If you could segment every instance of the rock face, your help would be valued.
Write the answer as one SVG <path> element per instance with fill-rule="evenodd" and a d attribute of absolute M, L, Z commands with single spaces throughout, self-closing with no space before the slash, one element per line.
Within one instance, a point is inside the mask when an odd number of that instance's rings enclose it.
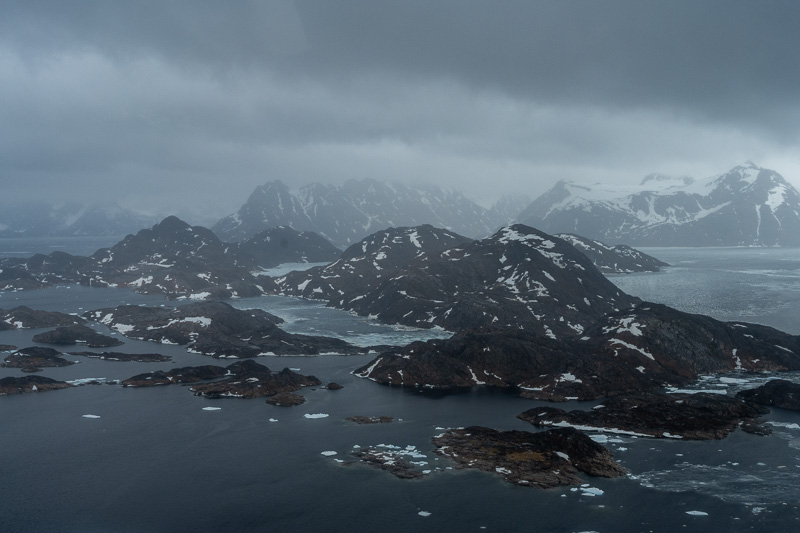
<path fill-rule="evenodd" d="M 0 395 L 6 395 L 31 392 L 37 392 L 67 388 L 72 386 L 68 383 L 41 376 L 24 376 L 22 377 L 10 377 L 0 378 Z"/>
<path fill-rule="evenodd" d="M 194 385 L 190 390 L 197 395 L 213 398 L 235 397 L 240 398 L 258 398 L 296 391 L 304 387 L 321 385 L 321 381 L 313 376 L 305 376 L 292 371 L 286 368 L 279 372 L 274 372 L 265 366 L 250 360 L 235 363 L 225 369 L 233 376 L 217 382 Z"/>
<path fill-rule="evenodd" d="M 173 308 L 130 306 L 122 306 L 88 312 L 85 316 L 106 325 L 130 338 L 169 344 L 188 345 L 189 351 L 217 357 L 247 358 L 262 355 L 318 355 L 324 353 L 351 354 L 367 352 L 368 348 L 360 348 L 338 339 L 324 337 L 288 334 L 275 324 L 282 322 L 280 318 L 260 310 L 238 310 L 223 302 L 198 302 Z"/>
<path fill-rule="evenodd" d="M 61 345 L 73 345 L 78 343 L 85 344 L 89 347 L 95 348 L 119 346 L 124 343 L 116 338 L 101 334 L 90 328 L 84 325 L 74 325 L 72 326 L 63 326 L 50 331 L 35 335 L 32 339 L 34 342 L 41 343 Z"/>
<path fill-rule="evenodd" d="M 623 245 L 610 246 L 601 242 L 576 235 L 567 233 L 561 233 L 554 235 L 571 244 L 578 250 L 586 255 L 601 272 L 615 274 L 642 272 L 658 272 L 662 267 L 669 266 L 668 264 L 629 246 Z"/>
<path fill-rule="evenodd" d="M 768 406 L 772 406 L 784 409 L 800 411 L 800 385 L 786 380 L 777 379 L 771 380 L 757 388 L 739 392 L 737 396 L 748 401 Z"/>
<path fill-rule="evenodd" d="M 319 184 L 305 185 L 295 195 L 280 181 L 269 182 L 257 188 L 236 214 L 224 218 L 211 228 L 225 241 L 240 241 L 251 237 L 267 228 L 283 225 L 320 234 L 337 246 L 344 248 L 379 230 L 389 227 L 429 224 L 473 237 L 483 237 L 508 222 L 508 211 L 515 208 L 511 202 L 499 202 L 496 211 L 485 209 L 456 192 L 444 191 L 438 188 L 412 188 L 399 183 L 388 183 L 369 180 L 351 180 L 340 186 Z"/>
<path fill-rule="evenodd" d="M 560 429 L 537 433 L 518 431 L 508 431 L 502 432 L 489 428 L 473 426 L 463 429 L 449 430 L 433 439 L 437 453 L 453 460 L 459 469 L 472 468 L 499 474 L 508 482 L 530 487 L 549 488 L 581 484 L 580 472 L 595 476 L 612 478 L 624 475 L 626 470 L 615 462 L 611 453 L 582 433 L 570 428 Z"/>
<path fill-rule="evenodd" d="M 60 367 L 72 365 L 75 362 L 63 359 L 61 353 L 50 348 L 36 347 L 28 347 L 17 351 L 6 357 L 2 366 L 12 368 L 18 368 L 25 372 L 38 372 L 45 367 Z"/>
<path fill-rule="evenodd" d="M 553 401 L 597 399 L 621 394 L 651 391 L 667 385 L 683 385 L 703 374 L 737 370 L 774 371 L 800 369 L 800 339 L 765 326 L 739 323 L 724 323 L 707 317 L 680 312 L 662 305 L 643 303 L 633 308 L 608 315 L 589 328 L 583 336 L 552 340 L 526 331 L 503 329 L 481 329 L 461 332 L 448 339 L 414 343 L 402 348 L 383 352 L 373 361 L 354 371 L 355 375 L 385 384 L 443 390 L 484 385 L 505 388 L 516 388 L 525 397 Z"/>
<path fill-rule="evenodd" d="M 315 233 L 308 231 L 301 232 L 287 226 L 277 226 L 260 232 L 245 241 L 229 245 L 230 253 L 234 254 L 238 264 L 254 269 L 261 269 L 274 267 L 286 263 L 312 263 L 333 262 L 339 258 L 341 251 L 323 237 Z"/>
<path fill-rule="evenodd" d="M 760 416 L 767 413 L 768 409 L 741 399 L 718 394 L 699 393 L 695 394 L 656 394 L 619 396 L 606 400 L 590 411 L 575 410 L 568 412 L 552 407 L 532 408 L 517 417 L 538 427 L 561 427 L 568 426 L 584 430 L 590 430 L 658 438 L 681 438 L 699 440 L 722 439 L 742 423 L 750 425 Z"/>
<path fill-rule="evenodd" d="M 361 253 L 347 262 L 278 279 L 277 283 L 285 293 L 307 295 L 309 291 L 329 300 L 329 305 L 349 310 L 363 316 L 373 316 L 384 322 L 417 327 L 441 327 L 450 331 L 486 326 L 522 329 L 553 338 L 579 334 L 606 313 L 631 306 L 638 300 L 623 293 L 600 273 L 587 258 L 568 243 L 525 226 L 515 225 L 502 229 L 489 238 L 469 242 L 437 252 L 425 252 L 421 244 L 416 257 L 404 266 L 392 269 L 388 257 L 401 254 L 361 244 Z M 403 248 L 403 240 L 381 239 L 390 248 Z M 419 233 L 418 229 L 411 228 L 404 230 Z M 348 252 L 359 252 L 353 246 Z"/>
<path fill-rule="evenodd" d="M 568 231 L 607 242 L 621 242 L 636 246 L 800 246 L 800 193 L 775 171 L 758 167 L 749 162 L 722 175 L 699 181 L 689 179 L 671 180 L 651 175 L 634 191 L 605 190 L 601 187 L 587 187 L 562 181 L 532 203 L 516 220 L 552 233 Z"/>
<path fill-rule="evenodd" d="M 44 328 L 79 325 L 83 324 L 84 320 L 80 317 L 58 312 L 35 310 L 25 306 L 21 306 L 8 310 L 4 310 L 0 309 L 0 330 L 4 330 L 22 328 Z"/>

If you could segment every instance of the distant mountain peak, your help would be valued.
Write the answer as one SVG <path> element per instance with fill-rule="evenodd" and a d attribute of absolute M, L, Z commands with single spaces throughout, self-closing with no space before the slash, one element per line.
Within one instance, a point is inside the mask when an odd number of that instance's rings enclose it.
<path fill-rule="evenodd" d="M 487 209 L 470 200 L 460 193 L 435 186 L 415 187 L 396 182 L 386 182 L 371 178 L 349 180 L 340 185 L 314 183 L 302 186 L 297 192 L 292 192 L 280 181 L 272 181 L 258 187 L 236 214 L 224 218 L 211 228 L 225 241 L 240 241 L 268 228 L 280 225 L 292 226 L 295 230 L 316 232 L 343 249 L 375 231 L 390 227 L 409 227 L 431 224 L 471 237 L 482 237 L 513 220 L 524 206 L 507 202 L 494 209 Z"/>
<path fill-rule="evenodd" d="M 800 193 L 777 172 L 757 166 L 750 161 L 719 175 L 701 180 L 651 175 L 645 178 L 637 188 L 627 190 L 597 185 L 588 187 L 561 181 L 530 204 L 517 220 L 552 233 L 575 233 L 606 242 L 643 246 L 800 246 Z"/>

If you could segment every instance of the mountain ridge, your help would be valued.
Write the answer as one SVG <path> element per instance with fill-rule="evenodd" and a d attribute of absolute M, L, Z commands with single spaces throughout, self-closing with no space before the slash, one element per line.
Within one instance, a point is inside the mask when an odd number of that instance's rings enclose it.
<path fill-rule="evenodd" d="M 218 221 L 211 229 L 224 241 L 237 241 L 248 238 L 267 227 L 286 225 L 300 231 L 312 231 L 321 235 L 339 247 L 344 248 L 375 232 L 388 227 L 408 227 L 428 224 L 473 238 L 487 236 L 513 219 L 523 207 L 519 198 L 502 198 L 489 209 L 482 207 L 459 192 L 435 187 L 412 187 L 399 183 L 365 179 L 348 181 L 340 185 L 313 183 L 304 185 L 295 194 L 280 180 L 271 181 L 257 187 L 238 211 Z"/>
<path fill-rule="evenodd" d="M 516 220 L 549 233 L 575 233 L 593 239 L 636 246 L 800 246 L 800 193 L 778 173 L 749 162 L 725 173 L 702 180 L 647 178 L 639 186 L 625 190 L 599 186 L 589 186 L 561 181 L 530 204 Z"/>

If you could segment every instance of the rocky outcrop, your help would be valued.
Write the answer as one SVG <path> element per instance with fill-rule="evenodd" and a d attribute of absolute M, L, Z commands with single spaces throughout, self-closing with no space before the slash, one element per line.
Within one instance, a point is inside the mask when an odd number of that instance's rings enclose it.
<path fill-rule="evenodd" d="M 383 322 L 428 328 L 438 326 L 450 331 L 487 326 L 522 329 L 553 338 L 580 334 L 604 314 L 632 306 L 638 300 L 623 293 L 599 272 L 586 257 L 568 243 L 525 226 L 516 225 L 504 228 L 488 238 L 455 246 L 440 252 L 425 252 L 420 245 L 415 258 L 399 268 L 384 267 L 381 261 L 389 258 L 394 248 L 403 249 L 402 240 L 396 245 L 393 239 L 387 240 L 387 250 L 351 247 L 348 251 L 361 254 L 341 264 L 337 262 L 325 268 L 277 279 L 283 293 L 327 299 L 330 305 L 352 311 L 363 316 L 372 316 Z M 403 231 L 418 231 L 411 227 Z"/>
<path fill-rule="evenodd" d="M 722 439 L 742 424 L 747 428 L 753 427 L 757 418 L 768 412 L 767 408 L 740 399 L 719 394 L 702 393 L 690 394 L 654 394 L 618 396 L 604 401 L 589 411 L 575 410 L 567 412 L 553 407 L 533 408 L 522 413 L 517 417 L 538 427 L 573 427 L 577 429 L 658 438 L 680 438 L 697 440 Z"/>
<path fill-rule="evenodd" d="M 350 455 L 358 459 L 360 463 L 373 468 L 385 471 L 401 479 L 418 479 L 426 476 L 416 463 L 421 461 L 413 461 L 410 459 L 421 459 L 426 458 L 413 449 L 411 450 L 402 449 L 393 446 L 379 445 L 380 446 L 358 448 L 350 452 Z"/>
<path fill-rule="evenodd" d="M 501 475 L 505 481 L 523 486 L 549 488 L 583 484 L 580 473 L 603 477 L 612 478 L 624 475 L 626 470 L 615 462 L 611 453 L 582 433 L 570 428 L 559 429 L 536 433 L 520 431 L 499 431 L 484 427 L 473 426 L 462 429 L 453 429 L 433 438 L 437 453 L 454 461 L 458 469 L 476 469 Z"/>
<path fill-rule="evenodd" d="M 668 264 L 629 246 L 625 245 L 610 246 L 601 242 L 569 233 L 560 233 L 555 236 L 571 244 L 582 253 L 586 255 L 601 272 L 608 274 L 622 274 L 640 272 L 658 272 L 663 267 L 669 266 Z"/>
<path fill-rule="evenodd" d="M 282 407 L 288 407 L 302 405 L 306 401 L 303 396 L 289 392 L 281 392 L 266 398 L 266 403 L 272 405 Z"/>
<path fill-rule="evenodd" d="M 0 309 L 0 330 L 4 330 L 22 328 L 47 328 L 77 325 L 83 324 L 84 320 L 80 317 L 58 312 L 35 310 L 25 306 L 19 306 L 9 310 L 4 310 Z"/>
<path fill-rule="evenodd" d="M 72 386 L 68 383 L 41 376 L 28 376 L 18 377 L 10 376 L 8 377 L 0 378 L 0 395 L 5 395 L 34 392 L 38 392 L 62 389 Z"/>
<path fill-rule="evenodd" d="M 228 370 L 223 367 L 211 365 L 198 366 L 175 368 L 165 371 L 156 371 L 136 375 L 121 382 L 122 387 L 147 387 L 154 386 L 187 383 L 194 383 L 218 379 L 229 374 Z"/>
<path fill-rule="evenodd" d="M 18 350 L 5 358 L 4 362 L 1 366 L 11 368 L 18 368 L 25 372 L 39 372 L 42 368 L 49 367 L 61 367 L 75 364 L 74 362 L 64 359 L 61 353 L 51 348 L 37 347 L 30 347 Z"/>
<path fill-rule="evenodd" d="M 297 391 L 303 387 L 321 385 L 321 381 L 313 376 L 305 376 L 292 371 L 286 368 L 279 372 L 274 372 L 265 366 L 250 360 L 246 360 L 229 365 L 225 370 L 233 376 L 223 380 L 194 386 L 190 390 L 197 395 L 213 398 L 235 397 L 240 398 L 257 398 L 275 395 L 281 393 Z"/>
<path fill-rule="evenodd" d="M 780 371 L 800 369 L 800 338 L 764 326 L 740 323 L 724 323 L 707 317 L 680 312 L 662 305 L 643 303 L 633 308 L 608 315 L 586 331 L 585 335 L 557 340 L 545 338 L 526 331 L 488 328 L 462 332 L 449 339 L 416 342 L 402 348 L 383 352 L 373 361 L 354 371 L 354 375 L 390 385 L 439 390 L 467 388 L 479 385 L 516 389 L 524 397 L 553 401 L 597 399 L 621 394 L 651 391 L 667 385 L 683 385 L 696 379 L 699 375 L 737 370 Z"/>
<path fill-rule="evenodd" d="M 85 344 L 89 347 L 95 348 L 112 347 L 122 345 L 123 342 L 115 338 L 101 334 L 90 328 L 84 325 L 74 325 L 72 326 L 63 326 L 50 331 L 35 335 L 32 339 L 34 342 L 41 343 L 61 345 L 66 345 Z"/>
<path fill-rule="evenodd" d="M 390 416 L 375 416 L 367 417 L 369 416 L 355 415 L 357 416 L 346 417 L 345 420 L 356 423 L 361 425 L 368 424 L 375 424 L 390 423 L 394 421 L 394 418 Z"/>
<path fill-rule="evenodd" d="M 173 308 L 133 306 L 123 306 L 87 312 L 86 317 L 104 324 L 130 338 L 170 344 L 186 345 L 189 351 L 221 358 L 247 358 L 262 355 L 317 355 L 325 353 L 350 354 L 367 352 L 368 348 L 356 347 L 338 339 L 314 336 L 289 334 L 276 326 L 283 320 L 262 310 L 239 310 L 223 302 L 198 302 Z"/>
<path fill-rule="evenodd" d="M 776 379 L 769 381 L 763 385 L 754 389 L 745 390 L 738 393 L 737 397 L 745 399 L 745 400 L 763 405 L 776 407 L 789 410 L 800 411 L 800 384 L 794 383 L 787 380 Z"/>

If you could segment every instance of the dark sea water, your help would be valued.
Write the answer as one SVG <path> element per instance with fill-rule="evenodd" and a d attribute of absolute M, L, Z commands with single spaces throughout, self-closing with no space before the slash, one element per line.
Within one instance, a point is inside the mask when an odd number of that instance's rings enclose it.
<path fill-rule="evenodd" d="M 449 470 L 447 460 L 435 458 L 429 439 L 447 427 L 482 425 L 503 429 L 533 430 L 514 416 L 540 403 L 484 389 L 444 397 L 385 387 L 349 374 L 372 356 L 268 357 L 260 361 L 274 369 L 289 367 L 345 386 L 341 391 L 304 389 L 307 404 L 290 408 L 271 407 L 262 400 L 209 400 L 193 396 L 185 386 L 127 390 L 112 384 L 83 386 L 61 391 L 0 397 L 0 532 L 95 532 L 470 531 L 553 532 L 800 531 L 800 414 L 776 409 L 768 416 L 775 434 L 762 438 L 737 431 L 723 441 L 690 442 L 598 436 L 630 472 L 630 476 L 612 480 L 586 477 L 587 484 L 604 492 L 596 497 L 568 489 L 544 491 L 509 485 L 493 474 Z M 675 265 L 662 273 L 613 278 L 622 289 L 647 299 L 722 318 L 765 323 L 797 333 L 800 316 L 800 253 L 793 250 L 722 250 L 670 249 L 647 251 Z M 237 307 L 260 307 L 286 318 L 289 331 L 337 335 L 362 344 L 405 341 L 428 336 L 426 332 L 382 326 L 302 300 L 278 297 L 232 301 Z M 126 302 L 154 305 L 169 304 L 158 297 L 137 295 L 125 290 L 76 287 L 0 294 L 0 308 L 20 305 L 74 312 Z M 80 364 L 41 372 L 54 379 L 104 378 L 109 381 L 160 368 L 215 363 L 210 358 L 188 353 L 181 347 L 126 340 L 120 351 L 164 353 L 173 357 L 173 363 L 119 363 L 76 357 Z M 425 479 L 399 480 L 382 471 L 339 464 L 355 446 L 379 445 L 415 446 L 433 471 Z M 696 388 L 733 391 L 760 383 L 771 376 L 739 374 L 705 377 Z M 0 331 L 0 344 L 31 345 L 30 337 L 42 330 Z M 394 416 L 394 423 L 360 426 L 343 420 L 351 415 Z M 0 377 L 20 374 L 16 369 L 0 369 Z M 562 408 L 589 408 L 576 402 Z M 304 414 L 327 414 L 321 418 L 306 418 Z"/>

